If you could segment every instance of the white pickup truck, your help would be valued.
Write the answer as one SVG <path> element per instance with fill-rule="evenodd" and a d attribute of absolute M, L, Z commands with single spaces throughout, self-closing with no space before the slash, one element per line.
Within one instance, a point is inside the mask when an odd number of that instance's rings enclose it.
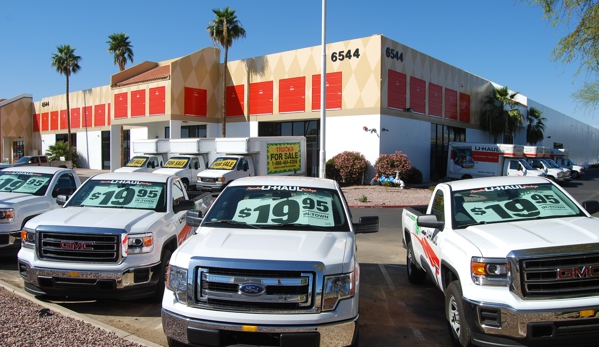
<path fill-rule="evenodd" d="M 599 334 L 599 220 L 591 215 L 599 210 L 599 203 L 595 201 L 577 202 L 561 187 L 545 178 L 528 176 L 472 179 L 438 184 L 435 189 L 429 205 L 421 209 L 405 208 L 402 216 L 403 243 L 407 250 L 407 272 L 410 283 L 422 284 L 427 276 L 445 293 L 445 311 L 451 338 L 457 346 L 577 346 L 596 345 Z"/>
<path fill-rule="evenodd" d="M 25 166 L 21 167 L 7 168 L 0 171 L 0 254 L 7 252 L 16 252 L 20 245 L 21 230 L 27 221 L 36 216 L 47 211 L 60 207 L 56 201 L 58 195 L 70 195 L 79 187 L 80 181 L 76 173 L 73 169 L 39 166 Z"/>
<path fill-rule="evenodd" d="M 178 176 L 147 173 L 103 173 L 89 178 L 70 198 L 63 208 L 50 211 L 28 221 L 22 231 L 22 247 L 18 254 L 19 273 L 24 280 L 26 290 L 38 296 L 50 296 L 80 298 L 105 298 L 134 299 L 153 296 L 160 301 L 164 290 L 164 276 L 171 254 L 190 235 L 191 227 L 185 224 L 185 211 L 196 207 L 195 202 L 189 199 Z"/>
<path fill-rule="evenodd" d="M 271 177 L 257 176 L 237 179 L 230 183 L 216 199 L 204 217 L 197 210 L 187 211 L 187 223 L 198 227 L 197 232 L 173 253 L 168 269 L 166 289 L 162 303 L 162 322 L 169 346 L 193 345 L 210 346 L 249 345 L 274 346 L 358 346 L 359 291 L 360 275 L 355 234 L 378 232 L 379 216 L 361 217 L 359 223 L 353 223 L 349 208 L 338 184 L 332 180 L 302 177 L 281 176 Z"/>

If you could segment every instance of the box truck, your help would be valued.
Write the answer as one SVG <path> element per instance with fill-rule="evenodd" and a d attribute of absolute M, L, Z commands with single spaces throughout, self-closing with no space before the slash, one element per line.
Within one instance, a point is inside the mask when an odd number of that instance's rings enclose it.
<path fill-rule="evenodd" d="M 125 166 L 115 170 L 115 172 L 152 172 L 161 167 L 162 167 L 167 158 L 167 155 L 170 149 L 170 144 L 168 139 L 144 139 L 140 140 L 133 140 L 132 144 L 134 156 L 130 160 Z"/>
<path fill-rule="evenodd" d="M 549 159 L 550 150 L 548 147 L 538 146 L 524 146 L 524 154 L 528 163 L 535 169 L 545 172 L 548 178 L 556 182 L 562 183 L 566 180 L 566 175 L 564 171 L 560 168 L 555 168 L 545 159 Z"/>
<path fill-rule="evenodd" d="M 209 163 L 216 158 L 215 143 L 215 138 L 184 138 L 180 139 L 170 139 L 170 150 L 169 157 L 163 167 L 154 171 L 154 173 L 161 173 L 179 176 L 186 190 L 196 188 L 197 180 L 197 174 L 207 168 Z"/>
<path fill-rule="evenodd" d="M 554 160 L 560 167 L 567 168 L 571 170 L 571 175 L 572 179 L 577 179 L 584 175 L 584 169 L 582 166 L 574 164 L 569 158 L 569 149 L 551 149 L 550 158 Z"/>
<path fill-rule="evenodd" d="M 460 179 L 465 179 L 481 177 L 500 176 L 547 176 L 544 172 L 533 169 L 525 160 L 523 145 L 507 144 L 485 143 L 449 142 L 447 176 L 451 178 Z"/>
<path fill-rule="evenodd" d="M 306 139 L 302 136 L 282 136 L 280 137 L 248 137 L 226 138 L 216 138 L 215 143 L 217 156 L 208 168 L 200 172 L 197 179 L 197 189 L 206 191 L 219 192 L 232 181 L 238 178 L 253 176 L 284 175 L 296 175 L 303 176 L 306 172 Z"/>

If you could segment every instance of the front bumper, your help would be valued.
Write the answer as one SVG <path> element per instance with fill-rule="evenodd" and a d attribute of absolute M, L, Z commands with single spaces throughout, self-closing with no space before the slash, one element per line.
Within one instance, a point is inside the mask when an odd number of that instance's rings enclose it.
<path fill-rule="evenodd" d="M 278 345 L 282 347 L 291 345 L 308 347 L 329 346 L 350 346 L 357 337 L 358 327 L 358 316 L 351 320 L 331 324 L 302 326 L 269 325 L 259 326 L 235 324 L 200 320 L 182 316 L 163 308 L 161 314 L 164 333 L 169 337 L 186 344 L 218 347 L 231 342 L 242 344 L 264 344 L 269 342 L 278 341 Z"/>
<path fill-rule="evenodd" d="M 220 192 L 223 190 L 224 186 L 225 185 L 221 184 L 215 185 L 216 184 L 209 185 L 205 183 L 201 183 L 199 181 L 196 185 L 196 189 L 200 191 L 216 192 Z"/>
<path fill-rule="evenodd" d="M 558 310 L 547 309 L 541 310 L 518 310 L 506 305 L 494 303 L 485 303 L 464 299 L 465 316 L 471 318 L 473 326 L 473 343 L 482 346 L 579 346 L 595 345 L 599 335 L 599 305 L 591 307 L 581 307 Z"/>
<path fill-rule="evenodd" d="M 97 299 L 111 298 L 127 300 L 148 297 L 154 295 L 159 279 L 159 273 L 160 263 L 144 266 L 126 269 L 122 271 L 88 271 L 41 268 L 32 267 L 30 263 L 19 259 L 19 272 L 25 283 L 25 290 L 35 295 L 41 295 L 76 298 Z"/>

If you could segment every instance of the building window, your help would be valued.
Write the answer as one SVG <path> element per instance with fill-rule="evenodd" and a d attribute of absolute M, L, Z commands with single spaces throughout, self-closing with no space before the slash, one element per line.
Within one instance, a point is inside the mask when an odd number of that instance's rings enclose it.
<path fill-rule="evenodd" d="M 466 133 L 464 128 L 459 128 L 437 124 L 431 124 L 431 141 L 430 164 L 430 177 L 432 181 L 436 181 L 438 179 L 446 177 L 446 175 L 448 160 L 449 142 L 455 141 L 456 142 L 466 142 Z"/>
<path fill-rule="evenodd" d="M 13 161 L 16 161 L 25 155 L 24 148 L 24 141 L 14 141 L 13 144 Z"/>

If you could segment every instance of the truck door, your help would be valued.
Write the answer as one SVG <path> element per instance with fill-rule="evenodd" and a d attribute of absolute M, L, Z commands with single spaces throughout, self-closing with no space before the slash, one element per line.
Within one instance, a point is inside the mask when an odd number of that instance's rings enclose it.
<path fill-rule="evenodd" d="M 524 173 L 520 164 L 519 160 L 515 159 L 508 159 L 507 161 L 506 159 L 504 174 L 507 176 L 522 176 L 525 174 Z"/>
<path fill-rule="evenodd" d="M 197 175 L 199 172 L 201 167 L 199 158 L 197 157 L 192 157 L 190 160 L 189 165 L 189 169 L 188 174 L 189 172 L 189 176 L 188 178 L 191 185 L 195 185 L 196 183 L 196 179 Z"/>
<path fill-rule="evenodd" d="M 414 255 L 421 259 L 421 262 L 424 256 L 426 264 L 422 264 L 426 269 L 427 273 L 431 274 L 431 279 L 439 286 L 441 276 L 440 271 L 440 264 L 439 253 L 440 249 L 439 244 L 439 237 L 442 237 L 442 230 L 431 228 L 420 227 L 420 233 L 417 237 L 419 245 L 414 245 Z M 439 188 L 435 193 L 435 194 L 432 206 L 427 213 L 435 215 L 438 221 L 445 221 L 445 211 L 444 192 Z M 415 247 L 421 248 L 418 251 Z"/>

